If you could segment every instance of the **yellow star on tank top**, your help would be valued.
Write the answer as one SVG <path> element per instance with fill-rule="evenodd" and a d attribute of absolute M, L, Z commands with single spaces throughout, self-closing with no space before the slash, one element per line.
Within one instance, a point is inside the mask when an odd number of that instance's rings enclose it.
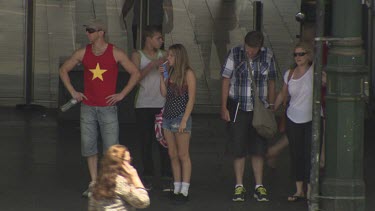
<path fill-rule="evenodd" d="M 92 80 L 95 80 L 93 79 L 98 78 L 103 81 L 104 80 L 103 77 L 103 73 L 104 73 L 108 70 L 104 69 L 101 69 L 99 64 L 98 62 L 95 69 L 88 69 L 93 73 L 93 77 Z"/>

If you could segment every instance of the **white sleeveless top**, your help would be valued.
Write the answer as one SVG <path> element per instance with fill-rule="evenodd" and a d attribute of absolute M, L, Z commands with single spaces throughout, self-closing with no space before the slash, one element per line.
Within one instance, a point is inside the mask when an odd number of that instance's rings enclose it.
<path fill-rule="evenodd" d="M 161 95 L 160 90 L 160 74 L 158 69 L 155 68 L 149 72 L 139 83 L 139 88 L 136 100 L 135 108 L 162 108 L 165 103 L 165 98 Z M 140 66 L 139 68 L 141 72 L 144 67 L 146 67 L 148 63 L 153 61 L 148 57 L 139 49 L 140 59 Z M 158 50 L 156 59 L 163 57 L 163 53 L 162 50 Z"/>
<path fill-rule="evenodd" d="M 313 88 L 313 64 L 305 73 L 303 76 L 298 79 L 291 78 L 288 83 L 289 70 L 284 75 L 284 81 L 288 86 L 288 91 L 290 96 L 291 96 L 289 104 L 287 111 L 287 117 L 295 123 L 306 123 L 312 120 L 312 110 Z"/>

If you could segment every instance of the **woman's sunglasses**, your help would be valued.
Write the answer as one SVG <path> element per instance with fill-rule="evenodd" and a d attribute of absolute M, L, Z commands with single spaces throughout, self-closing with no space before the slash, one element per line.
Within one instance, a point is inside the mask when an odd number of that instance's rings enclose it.
<path fill-rule="evenodd" d="M 308 53 L 306 52 L 299 52 L 297 53 L 293 53 L 294 58 L 295 57 L 300 56 L 301 57 L 306 55 Z"/>
<path fill-rule="evenodd" d="M 98 31 L 98 30 L 91 28 L 86 28 L 86 33 L 87 31 L 90 35 L 91 34 Z"/>

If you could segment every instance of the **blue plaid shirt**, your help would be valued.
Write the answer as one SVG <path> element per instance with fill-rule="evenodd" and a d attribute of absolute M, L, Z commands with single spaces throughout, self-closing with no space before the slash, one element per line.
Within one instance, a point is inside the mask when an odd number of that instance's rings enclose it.
<path fill-rule="evenodd" d="M 251 76 L 249 70 L 250 68 L 252 70 L 257 89 L 259 90 L 259 97 L 263 102 L 266 108 L 268 105 L 267 99 L 268 91 L 268 80 L 276 80 L 276 69 L 274 60 L 273 53 L 270 49 L 263 47 L 260 50 L 257 56 L 252 60 L 248 60 L 244 46 L 245 45 L 240 45 L 231 49 L 223 66 L 221 72 L 222 77 L 230 79 L 229 97 L 239 102 L 240 104 L 240 109 L 244 111 L 252 111 L 253 107 L 254 99 L 253 100 L 254 94 L 250 84 L 252 83 Z M 247 67 L 251 64 L 251 68 Z"/>

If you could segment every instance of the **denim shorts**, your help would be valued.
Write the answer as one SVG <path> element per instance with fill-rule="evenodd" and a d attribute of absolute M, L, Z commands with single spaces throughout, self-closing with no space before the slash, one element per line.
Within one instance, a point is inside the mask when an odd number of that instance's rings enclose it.
<path fill-rule="evenodd" d="M 184 114 L 184 112 L 177 117 L 172 119 L 169 119 L 163 118 L 162 128 L 170 131 L 175 133 L 178 132 L 179 127 Z M 184 133 L 185 132 L 191 133 L 192 125 L 192 118 L 190 115 L 186 123 L 186 128 L 184 129 Z"/>
<path fill-rule="evenodd" d="M 80 122 L 81 134 L 81 150 L 82 156 L 86 157 L 94 155 L 98 153 L 98 148 L 97 146 L 99 130 L 102 138 L 103 144 L 103 153 L 111 146 L 119 143 L 119 127 L 117 111 L 117 106 L 109 106 L 103 107 L 89 106 L 82 103 L 81 106 Z"/>

